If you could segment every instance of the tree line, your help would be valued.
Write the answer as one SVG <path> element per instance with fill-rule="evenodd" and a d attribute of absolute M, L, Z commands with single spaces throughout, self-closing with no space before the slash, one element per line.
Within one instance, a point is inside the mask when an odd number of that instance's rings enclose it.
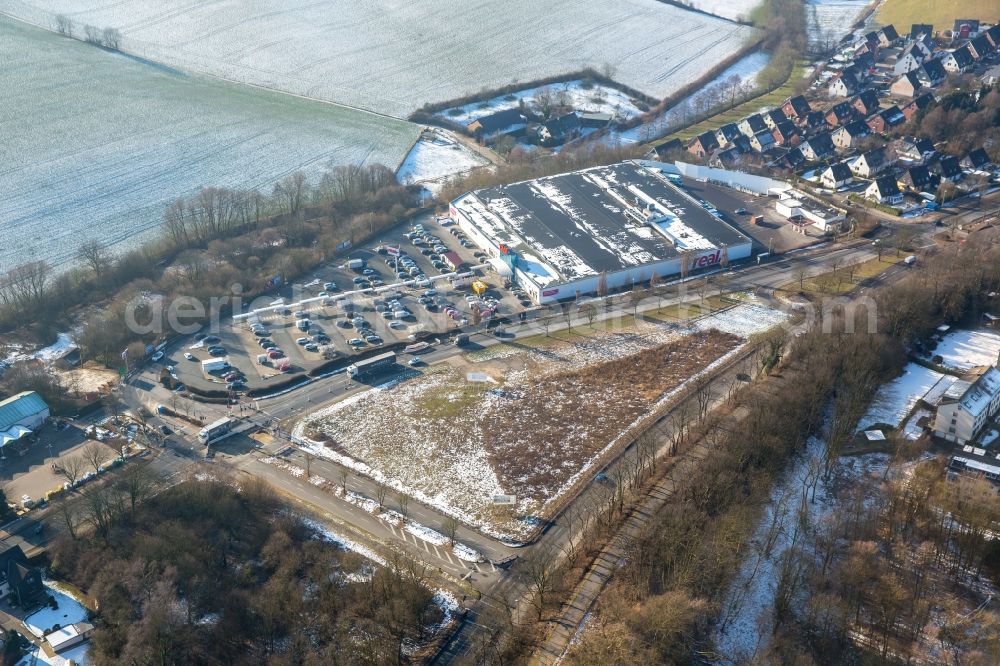
<path fill-rule="evenodd" d="M 977 321 L 990 301 L 988 294 L 1000 288 L 1000 250 L 987 239 L 954 245 L 925 261 L 923 268 L 892 285 L 874 291 L 879 314 L 876 331 L 854 331 L 849 324 L 854 316 L 868 314 L 846 305 L 827 325 L 829 333 L 818 327 L 782 343 L 777 374 L 740 391 L 729 409 L 711 414 L 699 433 L 712 452 L 685 479 L 629 552 L 625 564 L 599 601 L 598 614 L 569 655 L 568 664 L 696 663 L 717 658 L 712 640 L 713 628 L 721 621 L 731 582 L 745 558 L 764 504 L 792 458 L 801 452 L 811 436 L 829 438 L 828 457 L 814 474 L 827 474 L 880 385 L 898 374 L 917 343 L 928 338 L 940 322 Z M 828 648 L 835 639 L 856 658 L 879 660 L 884 642 L 847 641 L 859 627 L 868 635 L 882 637 L 886 626 L 892 639 L 904 632 L 903 618 L 910 596 L 897 601 L 896 622 L 888 624 L 878 600 L 866 596 L 864 614 L 838 625 L 824 615 L 824 605 L 812 601 L 820 593 L 831 594 L 821 559 L 818 573 L 801 565 L 784 573 L 775 608 L 784 621 L 782 636 L 761 663 L 830 663 Z M 950 561 L 983 576 L 992 560 L 992 546 L 983 539 L 983 518 L 970 518 L 966 512 L 939 548 Z M 890 558 L 879 571 L 895 571 L 892 558 L 916 557 L 918 549 L 894 554 L 896 536 L 877 544 L 877 551 Z M 943 496 L 954 497 L 949 507 L 969 496 L 984 497 L 982 489 L 949 489 L 938 473 Z M 894 522 L 909 513 L 902 510 L 883 515 L 882 533 L 894 534 L 906 526 Z M 872 590 L 845 581 L 843 591 L 866 595 Z M 934 529 L 949 531 L 932 504 L 922 509 L 940 519 Z M 867 576 L 858 563 L 844 563 L 844 570 Z M 992 516 L 992 508 L 967 509 L 973 516 Z M 857 532 L 857 520 L 847 525 L 868 542 L 871 533 Z M 838 540 L 840 533 L 825 533 L 823 544 Z M 960 527 L 970 521 L 977 526 L 970 532 Z M 958 549 L 954 541 L 967 539 L 969 543 Z M 915 628 L 922 616 L 914 615 L 910 627 Z"/>

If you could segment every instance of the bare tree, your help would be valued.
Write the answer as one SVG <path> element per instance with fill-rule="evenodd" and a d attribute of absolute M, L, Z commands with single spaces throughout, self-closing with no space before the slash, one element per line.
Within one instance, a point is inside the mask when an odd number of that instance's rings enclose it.
<path fill-rule="evenodd" d="M 72 38 L 73 36 L 73 23 L 68 17 L 62 14 L 56 15 L 56 30 L 61 35 Z"/>
<path fill-rule="evenodd" d="M 460 524 L 458 519 L 452 516 L 446 516 L 441 524 L 442 533 L 448 538 L 450 544 L 454 545 L 455 544 L 457 532 Z"/>
<path fill-rule="evenodd" d="M 83 458 L 74 454 L 74 456 L 69 456 L 61 460 L 59 464 L 55 465 L 55 471 L 66 479 L 70 486 L 74 486 L 82 474 L 88 462 Z"/>
<path fill-rule="evenodd" d="M 105 457 L 104 446 L 93 441 L 82 449 L 81 454 L 84 460 L 90 464 L 95 474 L 97 474 L 101 471 L 101 467 Z"/>
<path fill-rule="evenodd" d="M 315 457 L 314 455 L 309 452 L 304 452 L 304 458 L 306 465 L 306 475 L 307 479 L 311 478 L 311 465 Z"/>
<path fill-rule="evenodd" d="M 104 46 L 109 49 L 118 50 L 121 42 L 121 35 L 120 31 L 114 28 L 105 28 L 102 34 L 102 41 Z"/>
<path fill-rule="evenodd" d="M 77 259 L 89 267 L 97 280 L 101 279 L 111 265 L 111 259 L 104 244 L 96 238 L 85 242 L 80 246 L 77 252 Z"/>
<path fill-rule="evenodd" d="M 85 41 L 92 44 L 100 45 L 102 40 L 101 30 L 94 26 L 88 24 L 84 26 Z"/>
<path fill-rule="evenodd" d="M 375 491 L 376 499 L 380 511 L 384 508 L 385 500 L 388 493 L 388 487 L 383 481 L 376 481 Z"/>
<path fill-rule="evenodd" d="M 396 501 L 399 508 L 399 511 L 405 518 L 408 514 L 409 497 L 403 492 L 399 492 L 396 496 Z"/>
<path fill-rule="evenodd" d="M 134 515 L 136 505 L 151 495 L 155 487 L 156 477 L 152 474 L 144 463 L 135 462 L 126 466 L 119 480 L 118 484 L 129 498 L 130 515 Z"/>
<path fill-rule="evenodd" d="M 350 475 L 348 469 L 340 469 L 339 475 L 341 486 L 342 493 L 346 496 L 347 490 L 347 483 Z"/>
<path fill-rule="evenodd" d="M 77 538 L 75 529 L 76 511 L 75 505 L 65 496 L 59 504 L 59 513 L 67 532 L 74 541 Z"/>

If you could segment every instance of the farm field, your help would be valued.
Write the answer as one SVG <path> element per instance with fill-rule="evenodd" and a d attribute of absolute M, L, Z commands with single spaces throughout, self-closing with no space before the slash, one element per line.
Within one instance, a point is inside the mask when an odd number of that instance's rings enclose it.
<path fill-rule="evenodd" d="M 461 362 L 434 365 L 421 375 L 375 389 L 330 406 L 303 419 L 294 429 L 314 454 L 333 459 L 496 535 L 518 538 L 530 533 L 534 517 L 546 514 L 581 476 L 590 473 L 603 453 L 616 444 L 626 429 L 690 380 L 737 349 L 745 337 L 784 320 L 784 314 L 756 306 L 738 306 L 690 328 L 667 323 L 641 321 L 628 328 L 609 331 L 587 329 L 532 347 L 503 345 L 469 355 Z M 492 506 L 493 495 L 508 494 L 517 496 L 516 512 L 509 512 Z"/>
<path fill-rule="evenodd" d="M 682 3 L 697 9 L 725 18 L 733 20 L 748 20 L 754 8 L 760 4 L 763 0 L 682 0 Z"/>
<path fill-rule="evenodd" d="M 65 38 L 0 16 L 0 83 L 5 93 L 0 107 L 0 124 L 4 129 L 4 159 L 0 166 L 0 273 L 28 259 L 45 259 L 57 267 L 72 260 L 81 242 L 95 237 L 112 246 L 124 246 L 149 236 L 159 225 L 166 204 L 205 185 L 266 189 L 286 174 L 301 169 L 312 175 L 337 164 L 380 162 L 395 170 L 420 132 L 415 124 L 184 73 Z"/>
<path fill-rule="evenodd" d="M 914 23 L 928 23 L 933 25 L 936 31 L 951 30 L 956 19 L 978 19 L 985 22 L 991 23 L 1000 21 L 1000 4 L 995 0 L 955 0 L 948 2 L 937 0 L 885 0 L 877 12 L 876 17 L 880 24 L 894 23 L 898 28 L 909 26 Z"/>
<path fill-rule="evenodd" d="M 806 0 L 806 7 L 807 29 L 810 41 L 814 44 L 835 44 L 843 37 L 851 32 L 862 11 L 866 8 L 871 0 Z M 901 31 L 903 26 L 898 26 Z"/>
<path fill-rule="evenodd" d="M 514 0 L 504 3 L 482 0 L 464 3 L 458 12 L 451 0 L 352 2 L 346 0 L 318 3 L 307 0 L 263 0 L 250 4 L 215 0 L 194 4 L 180 0 L 124 0 L 115 4 L 90 0 L 0 0 L 0 10 L 51 29 L 58 14 L 65 14 L 81 33 L 84 25 L 120 29 L 122 50 L 167 65 L 403 117 L 429 102 L 455 99 L 472 92 L 593 67 L 613 69 L 617 81 L 655 97 L 663 97 L 700 77 L 708 64 L 728 57 L 757 32 L 752 28 L 652 0 L 587 0 Z"/>

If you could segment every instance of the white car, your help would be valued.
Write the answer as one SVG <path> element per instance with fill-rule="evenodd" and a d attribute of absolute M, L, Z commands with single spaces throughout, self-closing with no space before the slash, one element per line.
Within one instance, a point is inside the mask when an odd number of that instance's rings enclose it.
<path fill-rule="evenodd" d="M 158 362 L 162 360 L 164 356 L 163 352 L 161 351 L 153 354 L 151 358 L 152 362 Z"/>
<path fill-rule="evenodd" d="M 413 358 L 408 361 L 408 366 L 415 367 L 424 365 L 426 363 L 422 359 L 418 358 Z"/>
<path fill-rule="evenodd" d="M 192 354 L 188 352 L 184 354 L 185 359 L 191 361 L 197 360 L 196 359 L 196 357 Z"/>

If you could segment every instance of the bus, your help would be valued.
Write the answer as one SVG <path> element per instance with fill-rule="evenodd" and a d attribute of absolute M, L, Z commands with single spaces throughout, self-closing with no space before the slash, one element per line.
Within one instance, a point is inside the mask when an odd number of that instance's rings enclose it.
<path fill-rule="evenodd" d="M 206 426 L 199 432 L 198 437 L 199 442 L 206 445 L 228 435 L 237 423 L 237 419 L 226 417 L 218 420 Z"/>

